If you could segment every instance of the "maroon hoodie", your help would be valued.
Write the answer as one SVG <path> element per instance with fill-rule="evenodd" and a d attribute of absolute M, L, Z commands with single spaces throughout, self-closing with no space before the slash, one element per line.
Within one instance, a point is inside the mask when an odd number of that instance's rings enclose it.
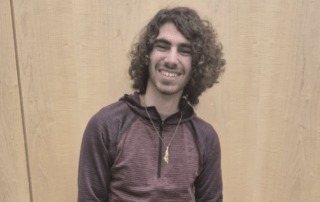
<path fill-rule="evenodd" d="M 163 159 L 166 148 L 154 129 L 144 107 L 140 105 L 138 92 L 132 95 L 126 95 L 117 102 L 101 109 L 98 113 L 93 116 L 88 124 L 83 137 L 80 156 L 78 182 L 78 202 L 148 201 L 153 202 L 157 201 L 184 202 L 194 201 L 201 202 L 222 202 L 221 152 L 218 136 L 212 126 L 196 116 L 191 107 L 184 112 L 179 126 L 169 148 L 169 161 L 168 165 Z M 163 141 L 168 145 L 172 137 L 181 116 L 181 112 L 174 113 L 163 122 L 155 107 L 146 107 Z M 193 185 L 195 189 L 195 195 L 193 191 Z"/>

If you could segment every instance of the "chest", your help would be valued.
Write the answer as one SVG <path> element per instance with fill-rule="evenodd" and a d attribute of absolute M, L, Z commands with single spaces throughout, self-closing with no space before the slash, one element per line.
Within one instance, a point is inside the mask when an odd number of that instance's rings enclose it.
<path fill-rule="evenodd" d="M 136 190 L 140 190 L 137 192 L 142 192 L 147 188 L 148 192 L 152 191 L 155 195 L 160 190 L 159 194 L 172 192 L 172 194 L 180 193 L 184 193 L 184 196 L 188 195 L 192 196 L 192 185 L 199 173 L 199 153 L 198 148 L 191 133 L 185 125 L 180 124 L 173 138 L 176 126 L 170 126 L 161 128 L 157 128 L 159 135 L 157 134 L 152 125 L 148 125 L 142 122 L 138 121 L 130 127 L 122 137 L 117 147 L 116 157 L 111 170 L 113 179 L 112 186 L 115 192 L 121 187 L 121 189 Z M 163 159 L 168 145 L 169 163 L 167 164 Z M 158 137 L 161 136 L 162 140 Z"/>

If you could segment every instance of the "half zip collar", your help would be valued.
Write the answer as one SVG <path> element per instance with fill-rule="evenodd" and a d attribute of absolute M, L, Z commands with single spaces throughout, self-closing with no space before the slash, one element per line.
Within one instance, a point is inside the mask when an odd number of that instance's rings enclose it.
<path fill-rule="evenodd" d="M 139 95 L 136 91 L 133 95 L 125 95 L 119 100 L 126 102 L 133 112 L 139 116 L 141 120 L 147 124 L 153 126 L 150 120 L 151 118 L 155 128 L 156 126 L 160 137 L 158 137 L 159 144 L 158 149 L 158 153 L 157 174 L 157 178 L 161 178 L 161 173 L 162 171 L 161 166 L 163 159 L 163 154 L 162 150 L 164 146 L 162 141 L 161 138 L 163 138 L 163 131 L 166 127 L 170 126 L 174 126 L 175 127 L 179 122 L 180 121 L 180 126 L 184 123 L 188 122 L 196 117 L 196 115 L 194 112 L 192 107 L 187 108 L 186 110 L 190 113 L 183 113 L 183 117 L 181 118 L 181 112 L 179 111 L 171 115 L 164 121 L 163 122 L 155 106 L 151 106 L 147 107 L 147 110 L 150 116 L 150 119 L 145 109 L 145 107 L 140 104 L 140 100 Z"/>
<path fill-rule="evenodd" d="M 125 94 L 121 99 L 120 97 L 120 101 L 125 101 L 132 110 L 136 113 L 145 121 L 151 124 L 150 120 L 146 112 L 144 107 L 140 103 L 139 96 L 138 92 L 133 93 L 135 94 L 129 95 Z M 180 111 L 177 112 L 171 115 L 163 122 L 158 112 L 155 107 L 156 106 L 148 106 L 147 109 L 152 120 L 156 127 L 160 127 L 161 123 L 163 125 L 175 125 L 179 122 L 181 115 Z M 190 120 L 196 117 L 196 115 L 192 107 L 187 108 L 188 113 L 184 113 L 180 124 L 181 124 Z"/>

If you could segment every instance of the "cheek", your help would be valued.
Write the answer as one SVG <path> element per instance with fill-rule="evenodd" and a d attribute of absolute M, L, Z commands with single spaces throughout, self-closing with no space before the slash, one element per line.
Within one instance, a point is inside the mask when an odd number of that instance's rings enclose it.
<path fill-rule="evenodd" d="M 157 62 L 161 60 L 162 57 L 163 59 L 163 55 L 157 51 L 155 50 L 153 50 L 150 55 L 150 63 L 154 65 L 158 63 Z"/>
<path fill-rule="evenodd" d="M 191 72 L 192 66 L 192 59 L 190 58 L 184 58 L 184 60 L 182 62 L 185 68 L 185 70 L 187 74 Z"/>

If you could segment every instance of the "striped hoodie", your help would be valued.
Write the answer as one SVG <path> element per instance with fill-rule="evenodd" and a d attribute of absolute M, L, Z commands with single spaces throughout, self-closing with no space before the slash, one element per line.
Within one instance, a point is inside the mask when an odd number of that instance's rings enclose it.
<path fill-rule="evenodd" d="M 169 148 L 169 161 L 168 165 L 163 159 L 166 148 L 157 134 L 144 108 L 140 104 L 138 92 L 131 95 L 125 95 L 117 102 L 101 109 L 90 119 L 83 136 L 80 155 L 78 179 L 78 202 L 128 202 L 154 202 L 158 201 L 165 202 L 189 202 L 193 201 L 202 202 L 222 202 L 221 150 L 217 134 L 211 125 L 196 116 L 192 107 L 184 111 L 182 119 Z M 146 107 L 152 120 L 167 146 L 172 137 L 181 116 L 181 112 L 177 112 L 163 121 L 154 106 Z M 195 193 L 192 191 L 195 186 Z"/>

